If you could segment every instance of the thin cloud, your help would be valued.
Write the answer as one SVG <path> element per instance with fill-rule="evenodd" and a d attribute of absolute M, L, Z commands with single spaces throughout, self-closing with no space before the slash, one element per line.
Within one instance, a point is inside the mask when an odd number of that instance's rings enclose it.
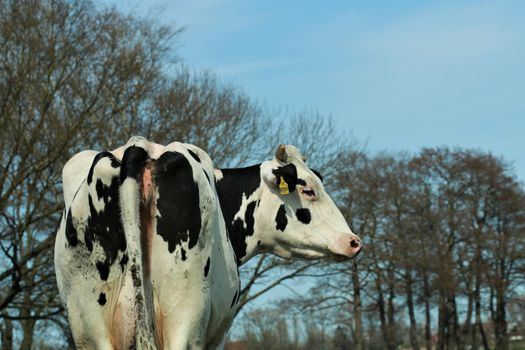
<path fill-rule="evenodd" d="M 405 62 L 421 62 L 427 64 L 458 64 L 466 61 L 481 59 L 523 46 L 522 24 L 512 16 L 505 16 L 506 12 L 504 8 L 499 8 L 497 4 L 484 5 L 480 4 L 428 9 L 405 16 L 377 31 L 373 31 L 362 40 L 360 49 L 365 50 L 370 54 L 385 56 L 389 59 Z"/>
<path fill-rule="evenodd" d="M 216 72 L 220 75 L 225 75 L 232 76 L 251 73 L 259 72 L 267 70 L 276 69 L 280 69 L 288 67 L 295 66 L 306 63 L 308 61 L 305 59 L 292 58 L 288 59 L 272 59 L 248 62 L 231 64 L 216 67 Z"/>

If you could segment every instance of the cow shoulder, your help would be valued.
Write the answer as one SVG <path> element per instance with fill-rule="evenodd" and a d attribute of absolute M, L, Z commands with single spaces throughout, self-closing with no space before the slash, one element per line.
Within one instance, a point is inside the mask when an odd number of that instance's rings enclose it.
<path fill-rule="evenodd" d="M 223 177 L 217 177 L 216 185 L 217 191 L 220 201 L 222 212 L 231 243 L 236 255 L 237 263 L 240 264 L 242 258 L 246 257 L 247 249 L 246 236 L 253 236 L 255 221 L 255 210 L 258 205 L 258 191 L 261 185 L 260 164 L 240 169 L 222 169 L 219 174 Z"/>

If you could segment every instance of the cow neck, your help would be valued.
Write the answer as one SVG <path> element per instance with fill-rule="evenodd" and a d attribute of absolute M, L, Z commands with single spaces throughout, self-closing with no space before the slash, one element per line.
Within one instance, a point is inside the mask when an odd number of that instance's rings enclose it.
<path fill-rule="evenodd" d="M 260 164 L 248 167 L 233 169 L 221 169 L 222 177 L 216 181 L 216 187 L 221 208 L 224 217 L 229 238 L 235 253 L 237 264 L 240 265 L 248 260 L 255 252 L 257 245 L 255 241 L 254 228 L 254 220 L 256 211 L 259 203 L 260 191 L 257 191 L 261 186 Z"/>

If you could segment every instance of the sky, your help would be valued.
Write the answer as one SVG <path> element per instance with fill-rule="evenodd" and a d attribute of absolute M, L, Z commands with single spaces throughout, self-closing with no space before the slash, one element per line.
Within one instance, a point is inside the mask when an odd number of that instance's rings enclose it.
<path fill-rule="evenodd" d="M 423 147 L 441 146 L 475 148 L 491 152 L 512 162 L 521 181 L 525 180 L 525 22 L 525 1 L 378 1 L 242 0 L 115 1 L 120 10 L 138 14 L 148 14 L 162 22 L 185 28 L 174 49 L 189 68 L 213 70 L 224 82 L 237 84 L 250 96 L 278 109 L 313 110 L 334 118 L 339 126 L 350 132 L 372 152 L 383 150 L 416 152 Z"/>
<path fill-rule="evenodd" d="M 313 110 L 334 118 L 339 127 L 348 131 L 371 152 L 386 150 L 416 152 L 423 147 L 449 146 L 481 149 L 512 162 L 520 181 L 525 181 L 525 1 L 415 1 L 263 0 L 217 0 L 127 1 L 105 0 L 106 5 L 112 1 L 121 11 L 153 17 L 162 22 L 185 28 L 174 48 L 188 68 L 213 70 L 223 82 L 237 84 L 250 96 L 276 109 Z M 305 281 L 277 288 L 257 301 L 258 306 L 291 293 L 289 287 L 295 290 L 307 290 L 312 281 Z"/>

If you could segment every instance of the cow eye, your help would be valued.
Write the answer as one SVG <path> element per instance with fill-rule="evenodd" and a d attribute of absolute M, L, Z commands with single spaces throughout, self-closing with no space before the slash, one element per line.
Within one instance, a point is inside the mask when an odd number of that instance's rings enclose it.
<path fill-rule="evenodd" d="M 301 192 L 306 195 L 310 197 L 315 197 L 315 193 L 312 189 L 308 188 L 303 188 Z"/>

